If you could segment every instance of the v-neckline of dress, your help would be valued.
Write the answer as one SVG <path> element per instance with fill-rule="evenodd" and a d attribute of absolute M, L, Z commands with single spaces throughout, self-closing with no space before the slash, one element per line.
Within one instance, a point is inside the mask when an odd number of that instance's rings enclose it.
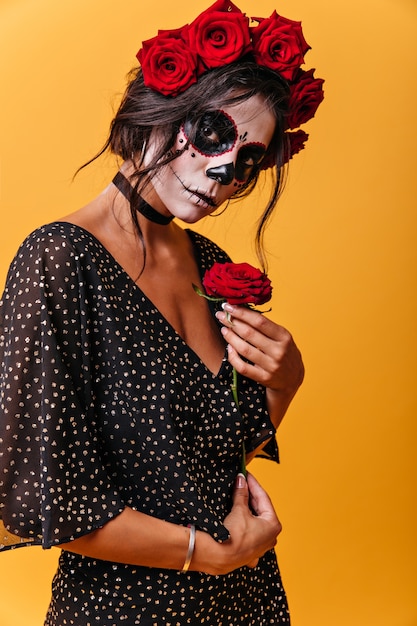
<path fill-rule="evenodd" d="M 221 378 L 224 369 L 228 361 L 227 356 L 227 346 L 225 346 L 224 354 L 216 372 L 213 371 L 186 341 L 149 297 L 117 260 L 104 244 L 90 231 L 82 226 L 68 221 L 58 221 L 57 224 L 67 224 L 73 228 L 78 229 L 90 237 L 112 261 L 118 269 L 119 274 L 125 277 L 126 281 L 130 286 L 132 290 L 137 291 L 149 304 L 152 309 L 158 314 L 160 318 L 172 331 L 175 335 L 182 343 L 194 356 L 197 361 L 210 373 L 213 378 Z M 195 237 L 196 233 L 190 229 L 184 229 L 191 242 L 195 261 L 201 277 L 202 257 L 196 243 Z M 214 314 L 213 304 L 207 300 L 207 305 L 213 316 Z"/>

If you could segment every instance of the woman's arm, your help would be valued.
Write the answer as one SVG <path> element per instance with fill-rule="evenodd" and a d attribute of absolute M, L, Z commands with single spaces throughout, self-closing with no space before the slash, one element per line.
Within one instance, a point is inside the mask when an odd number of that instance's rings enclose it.
<path fill-rule="evenodd" d="M 221 544 L 215 541 L 208 533 L 197 531 L 194 554 L 189 569 L 214 575 L 225 574 L 244 565 L 251 567 L 256 566 L 258 558 L 275 545 L 281 526 L 268 496 L 253 476 L 248 474 L 247 480 L 240 474 L 237 479 L 233 497 L 233 507 L 224 522 L 230 533 L 230 538 Z M 63 549 L 93 558 L 134 565 L 182 570 L 187 552 L 190 532 L 188 528 L 160 520 L 127 507 L 123 512 L 100 528 L 80 538 L 59 546 Z"/>
<path fill-rule="evenodd" d="M 270 320 L 260 313 L 243 306 L 234 306 L 226 304 L 223 311 L 216 313 L 216 316 L 223 325 L 222 333 L 228 344 L 229 361 L 240 374 L 262 384 L 266 389 L 266 398 L 268 411 L 273 425 L 277 428 L 281 422 L 295 394 L 304 379 L 304 368 L 301 355 L 291 335 L 286 329 Z M 248 456 L 248 461 L 255 456 L 260 447 Z"/>

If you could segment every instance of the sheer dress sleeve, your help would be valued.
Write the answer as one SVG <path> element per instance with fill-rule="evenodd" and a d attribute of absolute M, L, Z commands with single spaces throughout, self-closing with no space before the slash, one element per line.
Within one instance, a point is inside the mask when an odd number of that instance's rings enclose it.
<path fill-rule="evenodd" d="M 39 544 L 47 548 L 83 535 L 101 526 L 124 509 L 118 490 L 112 484 L 100 459 L 100 441 L 94 419 L 91 381 L 92 375 L 89 354 L 90 341 L 89 310 L 91 299 L 82 271 L 82 253 L 78 254 L 69 241 L 52 232 L 42 230 L 34 233 L 23 243 L 10 268 L 0 310 L 0 412 L 0 549 L 33 544 Z"/>
<path fill-rule="evenodd" d="M 247 378 L 242 377 L 238 377 L 239 406 L 245 425 L 245 448 L 247 453 L 251 452 L 263 444 L 265 444 L 261 451 L 256 454 L 256 457 L 265 458 L 279 463 L 279 456 L 278 447 L 276 439 L 276 430 L 270 419 L 266 405 L 265 390 L 262 386 Z"/>
<path fill-rule="evenodd" d="M 279 462 L 279 453 L 276 438 L 276 430 L 270 419 L 266 404 L 265 388 L 250 379 L 239 376 L 238 382 L 239 407 L 245 426 L 245 448 L 247 453 L 251 452 L 265 442 L 264 448 L 255 456 Z M 216 262 L 224 263 L 231 262 L 231 258 L 215 243 L 203 236 L 192 231 L 188 231 L 196 247 L 197 256 L 202 278 L 205 271 L 210 268 Z M 213 314 L 220 309 L 220 303 L 208 302 Z"/>

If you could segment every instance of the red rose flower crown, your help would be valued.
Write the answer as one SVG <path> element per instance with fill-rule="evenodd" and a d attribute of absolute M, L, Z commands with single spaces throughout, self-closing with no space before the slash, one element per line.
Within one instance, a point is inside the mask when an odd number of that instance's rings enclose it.
<path fill-rule="evenodd" d="M 314 77 L 314 68 L 307 71 L 300 69 L 304 62 L 304 56 L 310 48 L 303 35 L 301 23 L 278 15 L 275 10 L 269 18 L 253 17 L 249 19 L 238 7 L 228 0 L 217 0 L 213 5 L 199 15 L 192 23 L 175 30 L 160 30 L 158 35 L 142 43 L 142 47 L 136 55 L 141 65 L 145 85 L 165 96 L 174 97 L 188 89 L 204 73 L 214 68 L 235 62 L 250 53 L 258 65 L 272 69 L 288 82 L 290 89 L 288 122 L 287 126 L 288 148 L 287 161 L 304 147 L 309 135 L 298 127 L 313 117 L 323 98 L 323 79 Z M 265 169 L 273 164 L 263 163 Z M 258 23 L 251 27 L 250 21 Z"/>

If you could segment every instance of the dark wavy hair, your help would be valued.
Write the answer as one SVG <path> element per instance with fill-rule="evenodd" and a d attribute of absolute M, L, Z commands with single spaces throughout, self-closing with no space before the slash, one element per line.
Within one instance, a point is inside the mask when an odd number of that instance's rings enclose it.
<path fill-rule="evenodd" d="M 196 129 L 200 117 L 208 111 L 213 111 L 245 101 L 257 94 L 264 99 L 266 107 L 274 114 L 276 125 L 274 134 L 264 159 L 272 166 L 269 170 L 273 183 L 271 196 L 259 220 L 255 240 L 257 256 L 265 271 L 266 259 L 263 249 L 263 237 L 266 226 L 281 193 L 285 177 L 284 173 L 285 131 L 288 107 L 289 89 L 287 83 L 276 72 L 258 65 L 249 57 L 237 62 L 213 69 L 200 76 L 197 82 L 175 97 L 164 96 L 145 86 L 141 68 L 133 69 L 129 75 L 129 81 L 118 110 L 111 124 L 108 138 L 100 151 L 79 169 L 84 168 L 108 150 L 125 160 L 134 158 L 136 169 L 131 182 L 137 193 L 131 195 L 131 213 L 133 222 L 143 245 L 143 238 L 137 216 L 138 197 L 155 171 L 180 156 L 182 151 L 171 153 L 177 134 L 185 120 L 193 120 Z M 256 167 L 248 181 L 232 195 L 232 199 L 246 196 L 255 188 L 261 169 Z M 158 137 L 158 144 L 151 163 L 144 167 L 143 159 L 152 132 L 152 138 Z M 190 141 L 194 137 L 191 130 Z"/>

